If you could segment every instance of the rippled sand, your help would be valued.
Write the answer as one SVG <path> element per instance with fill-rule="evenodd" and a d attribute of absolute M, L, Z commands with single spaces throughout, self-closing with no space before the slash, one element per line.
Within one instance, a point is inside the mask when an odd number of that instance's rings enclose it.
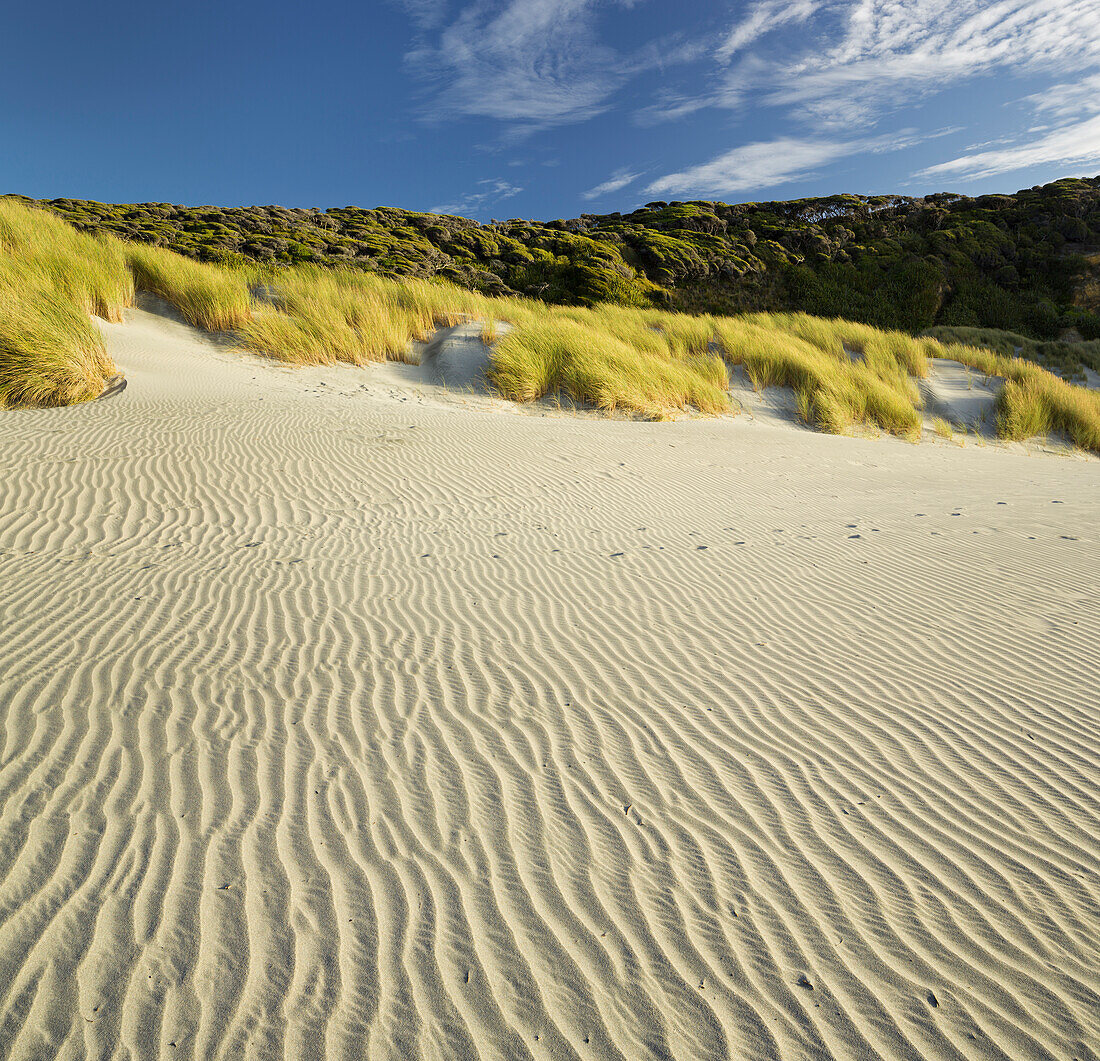
<path fill-rule="evenodd" d="M 0 1056 L 7 1058 L 474 1058 L 1095 1059 L 1100 1053 L 1100 463 L 977 448 L 826 437 L 745 418 L 652 424 L 522 414 L 506 406 L 408 385 L 411 369 L 291 371 L 218 349 L 180 325 L 138 310 L 106 332 L 129 385 L 120 395 L 77 408 L 0 415 Z"/>

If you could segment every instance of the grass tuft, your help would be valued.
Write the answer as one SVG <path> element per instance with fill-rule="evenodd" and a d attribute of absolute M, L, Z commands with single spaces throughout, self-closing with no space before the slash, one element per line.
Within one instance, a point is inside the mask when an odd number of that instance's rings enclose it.
<path fill-rule="evenodd" d="M 133 283 L 124 261 L 122 244 L 113 239 L 101 241 L 81 233 L 44 211 L 28 208 L 12 200 L 0 199 L 0 407 L 68 405 L 96 398 L 115 369 L 90 314 L 112 321 L 121 320 L 123 307 L 133 300 Z"/>
<path fill-rule="evenodd" d="M 227 332 L 243 327 L 250 318 L 249 276 L 242 271 L 194 261 L 168 250 L 137 244 L 127 247 L 126 257 L 138 289 L 148 291 L 175 305 L 187 321 L 199 328 L 213 332 Z"/>
<path fill-rule="evenodd" d="M 1100 453 L 1100 393 L 1071 385 L 1029 362 L 1017 361 L 996 399 L 997 430 L 1000 437 L 1010 440 L 1021 440 L 1054 432 L 1064 432 L 1077 447 Z"/>
<path fill-rule="evenodd" d="M 565 314 L 545 313 L 541 319 L 526 319 L 498 342 L 493 352 L 490 380 L 505 397 L 524 402 L 556 394 L 564 394 L 576 402 L 589 403 L 607 411 L 623 410 L 655 418 L 692 407 L 711 414 L 729 410 L 726 373 L 718 357 L 705 354 L 688 354 L 678 358 L 667 345 L 664 350 L 637 347 L 593 321 L 589 327 Z"/>
<path fill-rule="evenodd" d="M 454 325 L 471 314 L 484 300 L 459 288 L 413 280 L 397 281 L 350 270 L 330 270 L 306 267 L 281 274 L 267 289 L 268 303 L 238 330 L 243 346 L 285 361 L 309 364 L 349 363 L 358 365 L 385 360 L 416 361 L 411 342 L 428 340 L 437 327 Z"/>

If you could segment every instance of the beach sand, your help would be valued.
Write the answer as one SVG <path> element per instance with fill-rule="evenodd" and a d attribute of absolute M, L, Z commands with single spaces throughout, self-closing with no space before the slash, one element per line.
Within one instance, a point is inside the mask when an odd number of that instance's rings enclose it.
<path fill-rule="evenodd" d="M 1100 463 L 1005 447 L 822 436 L 761 415 L 652 424 L 518 409 L 475 394 L 422 384 L 415 365 L 293 370 L 231 351 L 154 312 L 129 310 L 127 324 L 103 326 L 127 388 L 83 407 L 4 412 L 0 431 L 0 1057 L 16 1059 L 180 1058 L 977 1059 L 1096 1059 L 1100 1052 Z"/>

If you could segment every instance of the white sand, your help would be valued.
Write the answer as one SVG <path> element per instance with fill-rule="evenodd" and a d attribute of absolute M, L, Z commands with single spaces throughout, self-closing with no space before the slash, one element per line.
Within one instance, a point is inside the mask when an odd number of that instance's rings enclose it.
<path fill-rule="evenodd" d="M 984 376 L 958 361 L 947 359 L 933 359 L 929 377 L 920 383 L 927 414 L 941 417 L 954 427 L 963 427 L 969 429 L 987 427 L 991 436 L 995 409 L 996 394 L 1003 380 Z"/>
<path fill-rule="evenodd" d="M 421 385 L 418 368 L 291 370 L 219 349 L 180 325 L 140 311 L 105 331 L 129 386 L 109 399 L 67 409 L 0 415 L 0 1056 L 7 1058 L 475 1058 L 1094 1059 L 1100 1056 L 1100 463 L 987 447 L 825 437 L 761 417 L 650 424 L 518 412 L 506 404 Z"/>

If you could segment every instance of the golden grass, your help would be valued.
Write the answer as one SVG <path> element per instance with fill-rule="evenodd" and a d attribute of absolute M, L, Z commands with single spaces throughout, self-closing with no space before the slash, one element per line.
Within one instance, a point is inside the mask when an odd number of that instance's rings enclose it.
<path fill-rule="evenodd" d="M 537 319 L 525 318 L 494 347 L 489 378 L 503 396 L 522 402 L 562 393 L 576 402 L 590 403 L 606 411 L 626 411 L 656 418 L 693 407 L 705 413 L 726 412 L 730 407 L 725 370 L 717 356 L 696 354 L 676 355 L 672 349 L 639 349 L 607 328 L 601 328 L 595 320 L 585 323 L 551 311 Z"/>
<path fill-rule="evenodd" d="M 89 314 L 117 322 L 134 295 L 132 279 L 126 267 L 121 244 L 114 240 L 100 241 L 77 231 L 52 215 L 0 198 L 0 407 L 68 405 L 96 398 L 116 369 Z"/>
<path fill-rule="evenodd" d="M 34 285 L 53 291 L 86 312 L 113 322 L 121 321 L 123 308 L 133 302 L 134 282 L 126 262 L 124 245 L 116 239 L 94 237 L 78 231 L 66 222 L 43 210 L 27 207 L 12 199 L 0 198 L 0 259 L 9 275 L 18 270 Z"/>
<path fill-rule="evenodd" d="M 643 311 L 644 320 L 664 336 L 673 355 L 681 358 L 689 356 L 705 356 L 709 354 L 716 331 L 716 319 L 708 315 L 701 316 Z"/>
<path fill-rule="evenodd" d="M 726 318 L 718 321 L 717 340 L 724 357 L 731 364 L 742 365 L 757 390 L 772 386 L 788 386 L 796 392 L 796 409 L 801 420 L 826 432 L 842 433 L 858 422 L 872 423 L 892 433 L 911 438 L 918 437 L 922 420 L 916 406 L 920 396 L 901 364 L 883 362 L 874 366 L 864 360 L 852 360 L 832 326 L 839 322 L 821 321 L 822 328 L 805 315 L 756 315 L 740 318 Z"/>
<path fill-rule="evenodd" d="M 237 329 L 242 346 L 284 361 L 308 364 L 329 364 L 339 362 L 358 364 L 386 360 L 416 361 L 411 348 L 412 340 L 426 341 L 439 326 L 456 324 L 478 305 L 478 296 L 463 289 L 420 281 L 395 281 L 351 270 L 331 270 L 309 267 L 285 272 L 266 288 L 267 303 L 256 306 L 256 312 Z"/>
<path fill-rule="evenodd" d="M 932 425 L 934 433 L 940 438 L 949 440 L 954 437 L 954 432 L 952 427 L 946 419 L 938 417 L 933 420 Z"/>
<path fill-rule="evenodd" d="M 83 306 L 77 305 L 64 293 L 34 282 L 34 276 L 22 275 L 0 263 L 0 407 L 27 406 L 62 406 L 94 399 L 102 392 L 115 367 L 107 353 L 102 338 Z"/>
<path fill-rule="evenodd" d="M 1021 440 L 1052 432 L 1064 432 L 1077 447 L 1100 453 L 1100 393 L 1072 385 L 1029 362 L 1015 361 L 1008 363 L 1004 374 L 1008 377 L 997 398 L 997 430 L 1000 437 L 1010 440 Z"/>
<path fill-rule="evenodd" d="M 138 289 L 148 291 L 175 305 L 187 321 L 200 328 L 214 332 L 228 332 L 243 326 L 250 317 L 249 276 L 245 272 L 193 261 L 171 251 L 139 244 L 127 246 L 126 258 Z"/>

